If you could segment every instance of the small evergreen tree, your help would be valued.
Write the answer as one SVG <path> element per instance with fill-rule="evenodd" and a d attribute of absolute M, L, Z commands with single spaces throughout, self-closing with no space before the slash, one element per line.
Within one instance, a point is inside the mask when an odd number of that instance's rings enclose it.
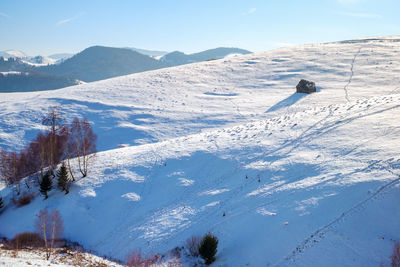
<path fill-rule="evenodd" d="M 205 264 L 209 265 L 210 264 L 215 261 L 215 254 L 217 253 L 218 239 L 217 237 L 209 233 L 203 237 L 203 238 L 200 244 L 199 251 L 200 256 L 205 260 Z"/>
<path fill-rule="evenodd" d="M 58 182 L 58 186 L 61 191 L 65 191 L 65 195 L 69 193 L 69 180 L 67 168 L 65 165 L 64 161 L 57 173 Z"/>
<path fill-rule="evenodd" d="M 48 196 L 47 192 L 51 190 L 52 188 L 52 181 L 50 177 L 50 174 L 47 172 L 43 177 L 41 182 L 40 185 L 40 191 L 45 197 L 46 200 L 48 197 Z"/>
<path fill-rule="evenodd" d="M 0 212 L 4 206 L 3 204 L 3 200 L 1 196 L 0 197 Z"/>

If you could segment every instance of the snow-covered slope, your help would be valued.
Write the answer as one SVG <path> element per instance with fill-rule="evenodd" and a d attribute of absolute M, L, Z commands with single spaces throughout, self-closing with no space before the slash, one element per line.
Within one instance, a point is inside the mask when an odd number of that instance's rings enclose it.
<path fill-rule="evenodd" d="M 3 94 L 0 104 L 1 147 L 19 148 L 40 129 L 40 119 L 49 105 L 60 104 L 69 117 L 80 114 L 90 118 L 99 137 L 100 152 L 87 177 L 74 183 L 68 196 L 54 190 L 45 202 L 39 196 L 29 205 L 18 209 L 10 205 L 1 216 L 0 232 L 10 237 L 19 232 L 33 229 L 34 216 L 42 207 L 58 207 L 65 221 L 65 236 L 99 253 L 122 259 L 131 251 L 140 248 L 146 253 L 162 253 L 177 246 L 182 246 L 188 237 L 212 231 L 220 240 L 216 266 L 261 266 L 270 265 L 287 266 L 377 266 L 382 262 L 387 264 L 394 240 L 400 240 L 400 206 L 400 147 L 400 86 L 400 37 L 382 37 L 335 43 L 300 46 L 137 74 L 46 92 Z M 301 77 L 315 81 L 320 92 L 310 95 L 294 94 L 296 84 Z M 135 146 L 116 149 L 121 143 Z"/>
<path fill-rule="evenodd" d="M 29 249 L 10 250 L 4 249 L 0 245 L 0 266 L 13 267 L 40 266 L 62 267 L 83 266 L 97 266 L 118 267 L 122 267 L 122 265 L 116 263 L 91 254 L 78 251 L 71 251 L 58 249 L 53 255 L 50 261 L 46 260 L 46 254 L 44 250 L 40 249 L 33 250 Z"/>
<path fill-rule="evenodd" d="M 40 127 L 40 118 L 46 112 L 49 105 L 62 105 L 68 116 L 83 115 L 96 122 L 95 129 L 99 136 L 101 150 L 115 148 L 121 143 L 135 144 L 166 140 L 170 138 L 198 132 L 202 129 L 229 124 L 237 124 L 259 118 L 266 118 L 296 111 L 315 106 L 326 106 L 374 96 L 400 92 L 399 42 L 397 37 L 388 37 L 373 41 L 360 41 L 356 43 L 337 43 L 300 46 L 218 60 L 135 74 L 53 91 L 24 94 L 2 94 L 0 124 L 8 127 L 0 127 L 1 146 L 9 147 L 20 146 L 31 137 L 32 131 L 24 131 L 33 125 L 36 129 Z M 294 95 L 296 85 L 302 77 L 315 81 L 320 93 L 311 95 Z"/>

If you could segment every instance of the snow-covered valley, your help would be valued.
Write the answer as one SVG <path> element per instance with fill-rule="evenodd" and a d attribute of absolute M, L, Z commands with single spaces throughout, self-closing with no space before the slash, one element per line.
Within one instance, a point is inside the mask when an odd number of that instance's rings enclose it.
<path fill-rule="evenodd" d="M 146 254 L 162 253 L 185 244 L 186 238 L 211 232 L 219 238 L 216 266 L 377 266 L 381 263 L 388 264 L 394 242 L 400 240 L 400 115 L 400 37 L 390 36 L 323 44 L 305 45 L 146 72 L 50 91 L 2 94 L 0 102 L 0 147 L 19 150 L 42 129 L 41 119 L 49 106 L 59 105 L 67 117 L 82 116 L 89 118 L 98 137 L 99 152 L 86 177 L 73 184 L 68 195 L 52 190 L 47 201 L 38 195 L 31 204 L 18 208 L 9 203 L 12 193 L 7 187 L 0 192 L 8 205 L 0 217 L 0 234 L 11 237 L 20 232 L 33 230 L 34 216 L 44 207 L 57 208 L 64 218 L 66 238 L 76 241 L 99 254 L 123 260 L 130 251 L 140 249 Z M 295 93 L 295 86 L 302 77 L 314 81 L 319 92 L 309 95 Z"/>

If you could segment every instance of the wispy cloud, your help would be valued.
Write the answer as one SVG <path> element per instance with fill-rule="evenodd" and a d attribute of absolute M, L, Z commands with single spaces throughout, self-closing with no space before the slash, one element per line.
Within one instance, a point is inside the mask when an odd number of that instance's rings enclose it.
<path fill-rule="evenodd" d="M 0 13 L 0 17 L 2 17 L 9 18 L 10 16 L 8 14 L 1 12 Z"/>
<path fill-rule="evenodd" d="M 85 14 L 82 12 L 70 18 L 68 18 L 61 20 L 56 23 L 56 26 L 60 26 L 61 25 L 66 24 L 79 18 L 83 16 Z"/>
<path fill-rule="evenodd" d="M 257 9 L 255 8 L 250 8 L 250 9 L 242 13 L 242 15 L 248 15 L 253 13 L 257 11 Z"/>
<path fill-rule="evenodd" d="M 338 13 L 341 15 L 353 17 L 362 18 L 373 19 L 382 18 L 382 16 L 378 14 L 368 13 L 356 13 L 340 12 L 342 13 Z"/>

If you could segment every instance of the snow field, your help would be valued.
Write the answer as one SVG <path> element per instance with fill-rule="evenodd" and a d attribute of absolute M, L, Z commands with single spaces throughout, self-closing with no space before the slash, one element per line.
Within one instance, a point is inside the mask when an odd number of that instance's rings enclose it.
<path fill-rule="evenodd" d="M 142 73 L 47 92 L 5 94 L 0 103 L 1 146 L 19 148 L 41 128 L 40 119 L 49 104 L 60 104 L 69 116 L 80 114 L 89 118 L 99 136 L 99 152 L 86 177 L 74 183 L 68 196 L 54 189 L 45 202 L 39 195 L 30 205 L 19 208 L 10 207 L 1 215 L 0 232 L 10 237 L 22 231 L 33 230 L 33 217 L 44 207 L 59 209 L 64 219 L 66 238 L 77 241 L 95 252 L 124 260 L 128 253 L 139 248 L 147 255 L 162 253 L 184 244 L 187 238 L 211 232 L 220 239 L 216 266 L 311 266 L 377 266 L 382 262 L 387 265 L 393 242 L 399 239 L 400 154 L 400 91 L 399 86 L 400 40 L 397 36 L 377 39 L 301 46 Z M 311 95 L 294 95 L 294 88 L 300 78 L 307 78 L 316 82 L 319 92 Z M 10 190 L 3 189 L 2 196 Z"/>

